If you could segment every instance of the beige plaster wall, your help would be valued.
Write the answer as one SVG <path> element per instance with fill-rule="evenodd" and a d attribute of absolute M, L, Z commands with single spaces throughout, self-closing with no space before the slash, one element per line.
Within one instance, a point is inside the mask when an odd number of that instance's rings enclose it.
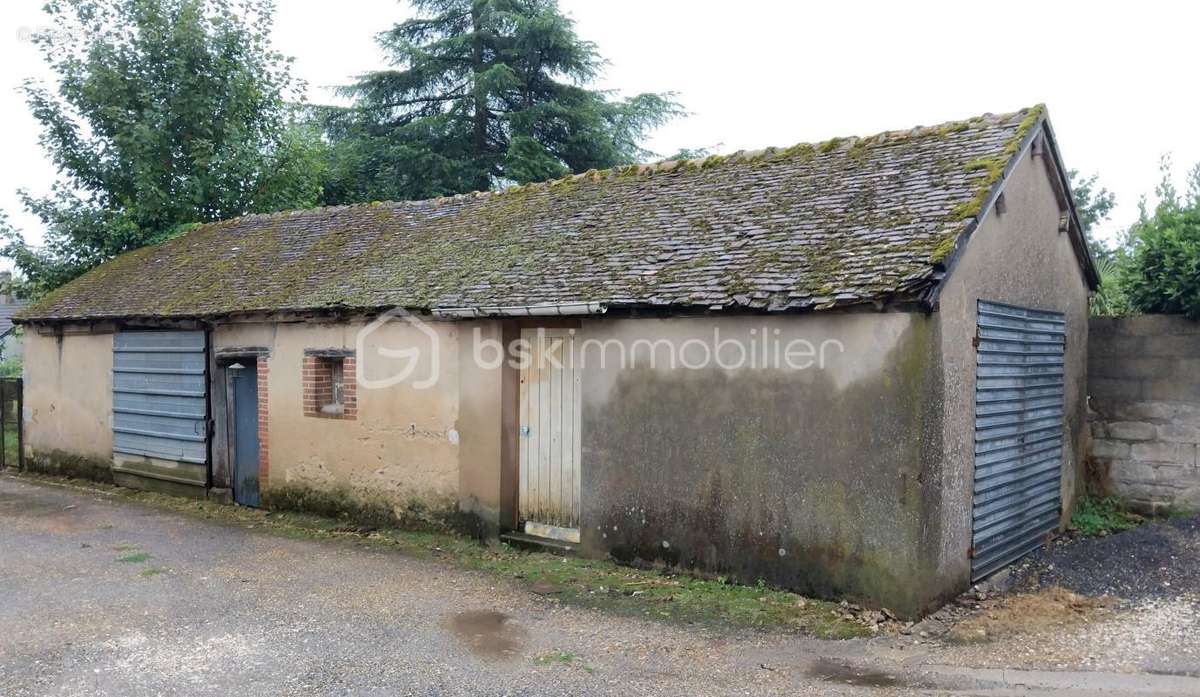
<path fill-rule="evenodd" d="M 512 387 L 505 384 L 505 375 L 513 372 L 512 368 L 493 366 L 476 358 L 475 349 L 482 342 L 502 343 L 504 338 L 503 325 L 498 320 L 459 323 L 459 407 L 455 426 L 459 439 L 459 504 L 462 511 L 477 516 L 491 533 L 502 523 L 502 513 L 511 503 L 503 500 L 503 480 L 505 459 L 502 455 L 505 423 L 506 400 L 511 403 Z"/>
<path fill-rule="evenodd" d="M 360 493 L 384 496 L 399 503 L 414 499 L 445 509 L 456 505 L 495 524 L 500 506 L 500 472 L 501 404 L 500 371 L 477 368 L 460 336 L 471 338 L 477 329 L 484 338 L 500 338 L 498 322 L 423 322 L 419 326 L 400 320 L 373 326 L 364 321 L 336 323 L 226 324 L 213 330 L 213 351 L 233 348 L 262 347 L 269 350 L 268 413 L 269 487 L 282 483 L 319 487 L 345 485 Z M 344 349 L 356 351 L 358 373 L 357 420 L 341 420 L 304 416 L 302 404 L 302 361 L 307 349 Z M 407 380 L 387 385 L 388 377 L 403 374 L 411 359 L 416 361 Z M 416 351 L 415 358 L 384 355 L 381 351 Z"/>
<path fill-rule="evenodd" d="M 1004 189 L 1007 209 L 1003 214 L 993 209 L 969 239 L 942 291 L 938 312 L 945 374 L 944 387 L 945 419 L 942 437 L 946 464 L 940 478 L 946 504 L 940 573 L 966 582 L 970 565 L 972 487 L 974 472 L 974 438 L 975 351 L 972 342 L 976 332 L 978 299 L 1065 313 L 1067 324 L 1063 485 L 1064 519 L 1068 519 L 1085 458 L 1088 287 L 1067 232 L 1059 232 L 1060 209 L 1043 157 L 1027 153 L 1017 164 Z"/>
<path fill-rule="evenodd" d="M 108 460 L 112 458 L 112 432 L 111 428 L 112 396 L 113 334 L 70 334 L 58 337 L 39 335 L 36 330 L 27 330 L 25 334 L 24 382 L 26 415 L 25 434 L 27 448 L 37 452 L 61 451 Z"/>

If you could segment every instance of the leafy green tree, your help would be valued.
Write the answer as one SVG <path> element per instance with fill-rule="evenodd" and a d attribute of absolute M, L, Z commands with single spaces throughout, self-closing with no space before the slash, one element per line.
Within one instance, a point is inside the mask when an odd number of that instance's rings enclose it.
<path fill-rule="evenodd" d="M 1124 266 L 1129 262 L 1125 250 L 1119 250 L 1111 255 L 1098 257 L 1096 261 L 1100 279 L 1100 286 L 1091 298 L 1089 309 L 1092 316 L 1120 316 L 1132 313 L 1128 298 L 1124 290 L 1122 275 Z"/>
<path fill-rule="evenodd" d="M 1097 173 L 1085 178 L 1076 170 L 1068 170 L 1068 176 L 1077 213 L 1090 249 L 1097 259 L 1105 259 L 1112 255 L 1111 250 L 1101 241 L 1095 238 L 1095 229 L 1096 225 L 1107 220 L 1116 203 L 1115 195 L 1099 184 Z"/>
<path fill-rule="evenodd" d="M 572 21 L 560 12 L 556 0 L 413 0 L 417 16 L 395 26 L 378 37 L 394 68 L 365 75 L 341 91 L 354 101 L 348 109 L 323 108 L 317 112 L 333 145 L 326 185 L 326 200 L 331 203 L 384 199 L 415 199 L 490 188 L 502 183 L 544 180 L 566 174 L 634 162 L 651 156 L 640 144 L 649 131 L 682 113 L 670 94 L 641 94 L 622 100 L 608 92 L 586 88 L 604 66 L 594 45 L 577 37 Z"/>
<path fill-rule="evenodd" d="M 1131 230 L 1131 246 L 1128 263 L 1121 268 L 1121 285 L 1132 307 L 1140 312 L 1180 314 L 1200 320 L 1200 164 L 1190 172 L 1187 196 L 1181 197 L 1171 181 L 1169 159 L 1164 158 L 1162 183 L 1157 187 L 1158 205 L 1151 215 L 1143 201 L 1141 218 Z"/>
<path fill-rule="evenodd" d="M 29 109 L 42 128 L 41 143 L 60 171 L 60 179 L 47 197 L 19 192 L 27 209 L 40 218 L 47 231 L 41 248 L 29 245 L 6 224 L 4 254 L 12 258 L 37 293 L 56 287 L 117 254 L 169 237 L 193 224 L 242 214 L 315 205 L 321 194 L 321 146 L 317 133 L 294 127 L 290 102 L 298 93 L 286 59 L 271 48 L 269 41 L 273 3 L 269 0 L 51 0 L 45 6 L 53 25 L 33 39 L 56 77 L 52 87 L 27 80 L 22 87 Z"/>
<path fill-rule="evenodd" d="M 1121 283 L 1121 269 L 1127 258 L 1123 245 L 1113 249 L 1095 236 L 1095 229 L 1098 224 L 1109 219 L 1110 214 L 1115 205 L 1115 196 L 1105 188 L 1099 185 L 1097 173 L 1085 178 L 1076 170 L 1069 170 L 1068 175 L 1076 210 L 1089 248 L 1096 261 L 1100 277 L 1100 287 L 1092 297 L 1089 310 L 1092 315 L 1107 316 L 1126 314 L 1129 308 Z"/>

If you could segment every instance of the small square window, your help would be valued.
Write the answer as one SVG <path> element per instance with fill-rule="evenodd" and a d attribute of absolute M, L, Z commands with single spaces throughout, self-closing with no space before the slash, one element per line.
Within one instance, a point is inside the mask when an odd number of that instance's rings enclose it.
<path fill-rule="evenodd" d="M 331 387 L 328 403 L 322 406 L 323 410 L 328 412 L 335 409 L 340 414 L 344 408 L 344 359 L 323 359 L 328 365 Z"/>
<path fill-rule="evenodd" d="M 356 392 L 354 382 L 354 358 L 340 355 L 317 355 L 305 355 L 304 376 L 304 410 L 306 415 L 329 418 L 356 418 Z"/>
<path fill-rule="evenodd" d="M 320 368 L 319 373 L 321 382 L 318 386 L 319 392 L 319 408 L 323 414 L 341 416 L 344 412 L 344 361 L 340 358 L 320 358 L 319 362 Z"/>

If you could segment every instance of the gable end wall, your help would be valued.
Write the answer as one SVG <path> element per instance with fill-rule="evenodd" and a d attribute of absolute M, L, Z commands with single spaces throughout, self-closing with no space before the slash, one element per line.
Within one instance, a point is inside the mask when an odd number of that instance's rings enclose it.
<path fill-rule="evenodd" d="M 1004 187 L 1005 213 L 992 209 L 965 244 L 941 292 L 938 309 L 944 377 L 943 471 L 940 476 L 943 492 L 941 563 L 939 573 L 965 586 L 969 579 L 971 535 L 971 511 L 974 469 L 975 350 L 972 341 L 976 333 L 978 299 L 1065 313 L 1067 322 L 1065 370 L 1065 419 L 1062 497 L 1064 502 L 1063 521 L 1069 518 L 1085 455 L 1088 286 L 1068 233 L 1059 231 L 1060 210 L 1044 155 L 1023 154 Z"/>

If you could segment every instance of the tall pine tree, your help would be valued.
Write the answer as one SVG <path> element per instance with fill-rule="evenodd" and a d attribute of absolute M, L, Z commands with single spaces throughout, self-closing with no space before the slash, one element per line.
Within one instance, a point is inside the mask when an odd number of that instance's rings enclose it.
<path fill-rule="evenodd" d="M 414 199 L 486 189 L 508 182 L 526 183 L 591 169 L 630 163 L 651 155 L 640 146 L 649 131 L 682 113 L 669 94 L 643 94 L 620 100 L 610 93 L 588 88 L 604 64 L 593 44 L 577 37 L 572 22 L 560 12 L 556 0 L 414 0 L 417 17 L 398 24 L 378 38 L 395 68 L 365 75 L 341 92 L 354 100 L 349 109 L 325 109 L 320 112 L 334 148 L 325 192 L 328 203 L 390 199 Z"/>

